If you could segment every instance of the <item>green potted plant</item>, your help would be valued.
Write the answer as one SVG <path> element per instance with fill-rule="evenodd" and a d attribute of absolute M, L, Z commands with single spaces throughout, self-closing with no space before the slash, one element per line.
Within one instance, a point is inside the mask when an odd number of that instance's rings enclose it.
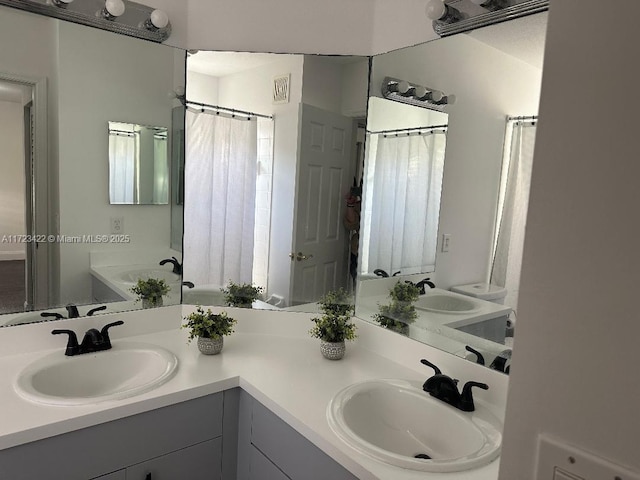
<path fill-rule="evenodd" d="M 252 308 L 252 303 L 256 300 L 260 298 L 265 288 L 259 286 L 255 286 L 249 283 L 235 283 L 230 280 L 226 288 L 221 288 L 221 292 L 224 294 L 225 301 L 228 306 L 244 308 Z"/>
<path fill-rule="evenodd" d="M 151 308 L 163 306 L 163 296 L 168 294 L 170 288 L 167 284 L 164 279 L 149 278 L 147 279 L 138 279 L 137 284 L 129 290 L 139 297 L 136 301 L 141 300 L 143 308 Z"/>
<path fill-rule="evenodd" d="M 311 319 L 315 324 L 309 332 L 311 336 L 321 340 L 321 352 L 325 358 L 332 360 L 338 360 L 344 357 L 346 349 L 345 340 L 354 340 L 356 337 L 356 325 L 351 321 L 354 311 L 354 307 L 348 294 L 343 288 L 329 292 L 318 301 L 323 314 L 321 317 Z"/>
<path fill-rule="evenodd" d="M 385 328 L 407 335 L 409 332 L 409 325 L 414 322 L 418 315 L 413 304 L 419 297 L 421 291 L 412 283 L 402 282 L 398 281 L 390 291 L 389 296 L 391 300 L 387 305 L 379 305 L 379 313 L 374 315 L 373 319 Z"/>
<path fill-rule="evenodd" d="M 233 327 L 237 321 L 228 316 L 226 312 L 215 314 L 209 309 L 205 312 L 201 306 L 197 306 L 195 311 L 183 318 L 186 322 L 181 327 L 190 329 L 188 342 L 190 343 L 196 337 L 199 351 L 204 354 L 213 355 L 220 353 L 224 345 L 223 340 L 225 335 L 229 335 L 234 332 Z"/>

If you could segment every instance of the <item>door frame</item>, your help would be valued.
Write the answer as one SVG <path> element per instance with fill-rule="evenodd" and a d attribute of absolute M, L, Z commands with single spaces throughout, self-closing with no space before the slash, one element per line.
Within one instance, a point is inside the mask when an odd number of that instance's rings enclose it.
<path fill-rule="evenodd" d="M 31 211 L 26 217 L 31 219 L 31 225 L 27 225 L 27 230 L 31 235 L 46 236 L 54 232 L 51 205 L 58 205 L 53 196 L 53 190 L 50 185 L 48 101 L 48 83 L 46 77 L 32 77 L 0 72 L 0 80 L 30 87 L 32 91 L 33 113 L 33 138 L 32 179 L 24 179 L 31 184 L 31 198 L 26 198 L 26 208 Z M 32 242 L 27 245 L 27 249 L 31 249 L 31 253 L 26 254 L 28 259 L 30 254 L 35 260 L 28 268 L 27 281 L 32 283 L 33 301 L 31 308 L 47 308 L 56 297 L 57 284 L 54 280 L 53 273 L 55 269 L 53 258 L 55 243 L 45 241 L 36 243 Z"/>

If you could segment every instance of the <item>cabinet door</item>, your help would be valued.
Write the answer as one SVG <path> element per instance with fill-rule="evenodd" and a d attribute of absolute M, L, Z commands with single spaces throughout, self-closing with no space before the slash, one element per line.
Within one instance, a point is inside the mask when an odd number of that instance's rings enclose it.
<path fill-rule="evenodd" d="M 251 444 L 250 451 L 249 474 L 249 480 L 290 480 L 289 478 L 254 446 Z"/>
<path fill-rule="evenodd" d="M 222 437 L 200 443 L 196 445 L 126 468 L 126 480 L 221 480 Z"/>
<path fill-rule="evenodd" d="M 93 480 L 126 480 L 126 471 L 124 469 L 92 479 Z"/>

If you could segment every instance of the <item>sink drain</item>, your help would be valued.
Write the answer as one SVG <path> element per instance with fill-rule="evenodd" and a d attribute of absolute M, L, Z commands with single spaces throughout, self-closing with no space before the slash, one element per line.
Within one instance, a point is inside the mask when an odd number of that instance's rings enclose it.
<path fill-rule="evenodd" d="M 423 453 L 419 453 L 419 454 L 414 455 L 414 458 L 422 459 L 426 459 L 430 460 L 432 458 L 428 455 Z"/>

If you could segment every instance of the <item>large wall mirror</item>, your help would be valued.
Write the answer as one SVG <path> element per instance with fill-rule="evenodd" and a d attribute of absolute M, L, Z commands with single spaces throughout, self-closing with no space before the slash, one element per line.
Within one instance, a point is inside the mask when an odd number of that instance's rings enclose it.
<path fill-rule="evenodd" d="M 172 109 L 179 104 L 171 95 L 179 85 L 183 85 L 186 51 L 5 7 L 0 7 L 0 41 L 5 47 L 0 50 L 0 125 L 3 173 L 0 182 L 2 205 L 0 209 L 0 265 L 2 284 L 0 291 L 1 326 L 58 318 L 142 308 L 142 303 L 131 290 L 139 280 L 161 280 L 169 289 L 162 298 L 164 304 L 180 303 L 180 244 L 171 243 L 171 238 L 181 238 L 182 232 L 172 231 L 171 215 L 175 202 L 167 203 L 169 183 L 166 152 L 171 151 Z M 163 172 L 150 188 L 150 202 L 164 205 L 110 205 L 109 168 L 109 121 L 127 125 L 143 125 L 159 127 L 147 132 L 150 144 L 158 137 L 156 150 L 165 152 L 162 160 L 152 162 L 154 169 Z M 140 195 L 146 186 L 137 181 Z"/>
<path fill-rule="evenodd" d="M 360 247 L 362 258 L 356 301 L 356 316 L 451 353 L 502 371 L 508 370 L 517 310 L 518 285 L 539 97 L 547 16 L 545 12 L 373 57 L 369 98 L 367 157 L 363 204 L 363 218 L 383 218 L 383 225 L 372 229 L 373 219 L 362 222 Z M 382 87 L 387 77 L 402 79 L 413 85 L 427 86 L 455 96 L 455 103 L 446 105 L 435 119 L 428 107 L 421 118 L 415 112 L 417 108 L 384 98 Z M 402 262 L 408 246 L 423 251 L 425 224 L 409 217 L 418 207 L 426 210 L 428 235 L 434 266 L 424 260 L 419 271 Z M 398 189 L 404 195 L 413 191 L 406 178 L 428 178 L 428 172 L 436 181 L 420 180 L 422 200 L 415 193 L 404 208 L 394 209 Z M 390 249 L 391 255 L 372 256 L 371 248 L 383 241 L 390 246 L 397 235 L 409 238 Z M 383 193 L 375 188 L 380 167 L 386 180 Z M 437 136 L 446 137 L 444 159 L 439 158 Z M 388 125 L 397 117 L 403 118 L 404 124 Z M 407 280 L 415 284 L 415 290 L 407 292 Z M 379 276 L 370 274 L 377 269 L 385 270 Z M 419 164 L 407 173 L 413 161 Z"/>
<path fill-rule="evenodd" d="M 348 196 L 362 175 L 363 151 L 369 68 L 369 57 L 273 54 L 199 51 L 190 53 L 187 63 L 185 151 L 185 202 L 184 273 L 183 302 L 213 305 L 226 304 L 221 289 L 233 283 L 241 294 L 239 304 L 250 304 L 253 308 L 310 311 L 317 310 L 316 301 L 324 294 L 339 288 L 354 290 L 350 264 L 352 236 L 357 228 L 345 224 Z M 248 285 L 259 289 L 258 297 L 244 301 L 242 295 Z"/>

